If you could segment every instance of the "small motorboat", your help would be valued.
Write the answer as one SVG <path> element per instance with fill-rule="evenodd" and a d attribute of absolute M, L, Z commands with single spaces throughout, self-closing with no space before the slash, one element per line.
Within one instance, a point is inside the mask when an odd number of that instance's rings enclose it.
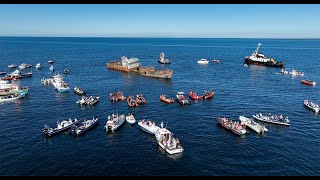
<path fill-rule="evenodd" d="M 33 66 L 31 64 L 21 63 L 23 64 L 19 65 L 19 68 L 22 69 L 31 68 Z"/>
<path fill-rule="evenodd" d="M 135 96 L 129 96 L 127 99 L 128 106 L 131 108 L 138 107 L 139 105 L 139 103 L 137 103 L 134 97 Z"/>
<path fill-rule="evenodd" d="M 289 72 L 283 68 L 281 70 L 282 75 L 283 74 L 288 74 Z"/>
<path fill-rule="evenodd" d="M 174 99 L 169 98 L 167 95 L 162 95 L 164 94 L 160 95 L 160 100 L 166 103 L 174 103 L 175 102 Z"/>
<path fill-rule="evenodd" d="M 131 124 L 135 124 L 136 120 L 133 115 L 133 114 L 128 113 L 126 116 L 126 121 Z"/>
<path fill-rule="evenodd" d="M 117 97 L 115 93 L 110 93 L 109 95 L 109 99 L 113 102 L 117 101 Z"/>
<path fill-rule="evenodd" d="M 123 125 L 126 120 L 125 115 L 119 115 L 118 113 L 116 114 L 113 113 L 111 116 L 109 114 L 108 119 L 104 128 L 106 131 L 107 132 L 113 132 L 117 129 L 122 125 Z"/>
<path fill-rule="evenodd" d="M 301 84 L 302 83 L 309 85 L 314 85 L 312 86 L 316 85 L 316 82 L 309 80 L 301 80 Z"/>
<path fill-rule="evenodd" d="M 126 98 L 121 91 L 118 91 L 116 95 L 116 100 L 119 101 L 126 100 Z"/>
<path fill-rule="evenodd" d="M 169 59 L 165 59 L 164 57 L 164 53 L 160 53 L 160 57 L 158 61 L 159 63 L 164 64 L 170 64 L 170 63 Z"/>
<path fill-rule="evenodd" d="M 54 61 L 52 60 L 48 60 L 49 65 L 50 64 L 54 63 Z"/>
<path fill-rule="evenodd" d="M 9 67 L 7 68 L 17 68 L 19 66 L 15 64 L 11 64 L 7 66 Z"/>
<path fill-rule="evenodd" d="M 4 96 L 0 96 L 0 102 L 12 101 L 13 100 L 19 99 L 25 97 L 25 93 L 22 93 L 18 95 L 10 95 Z"/>
<path fill-rule="evenodd" d="M 84 95 L 86 95 L 86 91 L 85 93 L 82 88 L 79 87 L 75 87 L 74 89 L 74 93 L 75 93 L 81 96 Z"/>
<path fill-rule="evenodd" d="M 35 69 L 41 69 L 42 67 L 40 63 L 37 63 L 35 67 L 37 68 Z"/>
<path fill-rule="evenodd" d="M 292 76 L 304 76 L 304 72 L 297 71 L 293 69 L 288 73 Z"/>
<path fill-rule="evenodd" d="M 272 115 L 270 112 L 267 116 L 267 114 L 258 113 L 258 114 L 253 115 L 254 118 L 260 121 L 276 124 L 289 126 L 290 125 L 290 121 L 289 121 L 288 117 L 283 116 L 282 114 L 278 115 Z"/>
<path fill-rule="evenodd" d="M 190 101 L 187 100 L 184 96 L 184 92 L 177 92 L 177 96 L 176 94 L 177 99 L 176 99 L 180 104 L 185 105 L 190 105 L 191 104 Z"/>
<path fill-rule="evenodd" d="M 248 64 L 246 63 L 245 62 L 243 66 L 245 67 L 248 67 Z"/>
<path fill-rule="evenodd" d="M 58 133 L 59 132 L 61 132 L 70 128 L 74 125 L 78 124 L 80 122 L 75 118 L 74 122 L 71 118 L 69 120 L 57 121 L 57 126 L 55 128 L 51 128 L 46 125 L 43 126 L 45 126 L 43 130 L 43 133 L 48 136 L 51 136 Z"/>
<path fill-rule="evenodd" d="M 210 62 L 206 59 L 203 58 L 199 60 L 196 62 L 199 64 L 208 64 Z"/>
<path fill-rule="evenodd" d="M 146 100 L 143 96 L 142 94 L 137 94 L 136 97 L 136 102 L 139 104 L 146 104 Z"/>
<path fill-rule="evenodd" d="M 184 149 L 183 148 L 180 143 L 179 139 L 173 136 L 173 133 L 168 130 L 168 129 L 163 127 L 163 123 L 161 123 L 161 128 L 158 129 L 155 134 L 157 141 L 159 146 L 167 152 L 167 153 L 172 154 L 182 153 Z"/>
<path fill-rule="evenodd" d="M 6 73 L 7 72 L 0 71 L 0 75 L 5 75 Z"/>
<path fill-rule="evenodd" d="M 64 71 L 64 74 L 69 74 L 69 70 L 68 69 L 64 69 L 63 73 Z"/>
<path fill-rule="evenodd" d="M 312 101 L 306 100 L 304 100 L 304 104 L 306 108 L 307 107 L 309 109 L 310 109 L 316 113 L 318 113 L 320 108 L 319 105 Z"/>
<path fill-rule="evenodd" d="M 190 98 L 194 100 L 202 100 L 203 98 L 203 96 L 200 96 L 195 93 L 197 92 L 191 91 L 188 93 Z"/>
<path fill-rule="evenodd" d="M 221 62 L 217 59 L 215 59 L 213 60 L 211 61 L 217 63 Z"/>
<path fill-rule="evenodd" d="M 203 99 L 208 99 L 213 97 L 214 95 L 214 94 L 213 90 L 209 90 L 211 91 L 205 91 L 203 97 Z"/>
<path fill-rule="evenodd" d="M 259 134 L 263 134 L 263 133 L 268 131 L 266 127 L 263 125 L 261 125 L 256 122 L 251 118 L 247 118 L 244 116 L 239 116 L 239 120 L 244 124 L 253 130 L 257 133 Z"/>
<path fill-rule="evenodd" d="M 147 120 L 143 119 L 142 120 L 138 122 L 138 124 L 142 130 L 152 135 L 155 135 L 156 132 L 159 128 L 153 121 L 149 120 L 145 121 Z"/>
<path fill-rule="evenodd" d="M 72 128 L 71 132 L 75 135 L 80 135 L 85 132 L 92 128 L 93 127 L 98 124 L 98 117 L 93 117 L 93 119 L 91 120 L 85 120 L 83 121 L 81 126 L 72 126 Z"/>
<path fill-rule="evenodd" d="M 96 96 L 98 97 L 92 96 L 91 96 L 87 99 L 86 104 L 90 106 L 94 105 L 99 102 L 100 98 L 101 97 Z"/>
<path fill-rule="evenodd" d="M 242 135 L 247 133 L 246 128 L 245 130 L 246 125 L 244 124 L 240 124 L 239 121 L 234 121 L 230 120 L 225 117 L 219 118 L 221 117 L 217 117 L 218 124 L 238 135 Z"/>

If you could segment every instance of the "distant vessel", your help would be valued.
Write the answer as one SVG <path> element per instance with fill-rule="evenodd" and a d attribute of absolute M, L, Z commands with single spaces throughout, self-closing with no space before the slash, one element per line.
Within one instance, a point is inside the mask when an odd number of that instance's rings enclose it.
<path fill-rule="evenodd" d="M 19 65 L 19 68 L 22 69 L 31 68 L 33 66 L 31 64 L 21 63 L 23 64 Z"/>
<path fill-rule="evenodd" d="M 257 49 L 253 52 L 251 56 L 246 56 L 245 59 L 245 63 L 248 64 L 259 65 L 263 66 L 278 67 L 283 68 L 284 66 L 284 64 L 280 61 L 281 62 L 276 62 L 275 60 L 271 58 L 271 59 L 267 57 L 259 51 L 260 47 L 263 44 L 259 43 Z"/>
<path fill-rule="evenodd" d="M 165 59 L 164 56 L 165 56 L 164 53 L 160 53 L 160 57 L 158 61 L 159 63 L 164 64 L 170 64 L 170 63 L 169 59 Z"/>
<path fill-rule="evenodd" d="M 17 68 L 19 66 L 15 64 L 11 64 L 7 66 L 9 67 L 7 68 Z"/>
<path fill-rule="evenodd" d="M 0 71 L 0 75 L 5 75 L 6 73 L 7 72 Z"/>
<path fill-rule="evenodd" d="M 52 60 L 48 60 L 49 65 L 50 64 L 54 63 L 54 61 Z"/>
<path fill-rule="evenodd" d="M 301 84 L 302 83 L 309 85 L 314 85 L 312 86 L 316 85 L 316 82 L 309 80 L 301 80 Z"/>
<path fill-rule="evenodd" d="M 42 68 L 41 64 L 39 63 L 37 64 L 36 65 L 36 69 L 38 69 Z"/>
<path fill-rule="evenodd" d="M 304 76 L 304 72 L 294 70 L 293 68 L 290 72 L 289 70 L 289 74 L 292 76 Z"/>
<path fill-rule="evenodd" d="M 209 61 L 206 59 L 203 58 L 199 60 L 196 62 L 199 64 L 208 64 Z"/>
<path fill-rule="evenodd" d="M 142 67 L 138 59 L 139 58 L 132 58 L 128 59 L 127 57 L 123 56 L 121 57 L 121 61 L 116 61 L 110 62 L 106 64 L 107 68 L 109 69 L 127 72 L 136 72 L 140 74 L 141 75 L 150 77 L 163 78 L 169 79 L 171 78 L 173 74 L 173 70 L 169 69 L 163 70 L 158 70 L 154 67 Z"/>

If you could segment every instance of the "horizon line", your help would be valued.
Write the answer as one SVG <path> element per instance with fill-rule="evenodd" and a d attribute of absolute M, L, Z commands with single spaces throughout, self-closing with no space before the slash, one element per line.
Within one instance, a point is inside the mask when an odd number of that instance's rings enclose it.
<path fill-rule="evenodd" d="M 320 39 L 320 37 L 312 37 L 308 38 L 304 37 L 186 37 L 164 36 L 13 36 L 15 35 L 10 36 L 0 35 L 0 37 L 32 37 L 55 38 L 160 38 L 158 39 L 165 38 L 179 38 L 184 39 L 182 38 L 189 39 Z"/>

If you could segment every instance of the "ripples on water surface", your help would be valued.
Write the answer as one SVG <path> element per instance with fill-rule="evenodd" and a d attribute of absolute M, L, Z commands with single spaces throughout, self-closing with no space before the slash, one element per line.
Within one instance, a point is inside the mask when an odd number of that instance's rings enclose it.
<path fill-rule="evenodd" d="M 0 104 L 1 129 L 0 134 L 0 175 L 7 175 L 221 175 L 320 175 L 319 135 L 320 117 L 303 106 L 303 99 L 314 100 L 320 104 L 319 75 L 320 40 L 224 39 L 163 39 L 141 38 L 9 38 L 1 37 L 0 42 L 0 71 L 9 71 L 7 65 L 12 64 L 31 63 L 34 67 L 36 63 L 42 63 L 45 67 L 40 70 L 33 69 L 34 77 L 21 80 L 21 84 L 29 86 L 29 95 L 24 99 Z M 107 117 L 114 109 L 122 113 L 133 112 L 137 120 L 144 118 L 150 118 L 158 123 L 164 121 L 168 123 L 168 127 L 180 140 L 185 150 L 182 155 L 169 156 L 157 146 L 155 138 L 139 129 L 137 123 L 134 127 L 126 124 L 113 134 L 107 134 L 102 130 Z M 290 117 L 291 127 L 267 124 L 268 132 L 262 136 L 250 130 L 249 134 L 239 137 L 217 125 L 215 116 L 225 116 L 235 120 L 242 114 L 248 116 L 258 112 L 282 113 Z M 65 76 L 65 80 L 71 87 L 80 86 L 91 95 L 100 96 L 101 100 L 95 107 L 80 107 L 75 103 L 78 98 L 73 92 L 62 94 L 54 91 L 52 86 L 45 86 L 40 83 L 40 79 L 52 76 L 47 62 L 49 58 L 53 58 L 55 70 L 62 72 L 64 68 L 70 69 L 70 74 Z M 160 69 L 169 68 L 175 70 L 172 80 L 156 79 L 105 69 L 105 63 L 111 60 L 120 59 L 121 56 L 138 57 L 143 66 L 155 66 Z M 243 57 L 252 53 L 259 42 L 263 43 L 261 51 L 266 55 L 285 62 L 287 67 L 306 72 L 304 76 L 319 83 L 314 88 L 300 83 L 302 78 L 276 74 L 281 69 L 256 66 L 243 67 Z M 50 138 L 44 138 L 41 133 L 44 124 L 53 125 L 58 119 L 69 118 L 90 118 L 98 115 L 100 124 L 90 131 L 79 137 L 75 138 L 66 132 Z M 174 97 L 177 91 L 187 92 L 193 90 L 199 93 L 213 88 L 215 95 L 213 99 L 204 101 L 193 101 L 191 106 L 183 107 L 176 103 L 169 105 L 160 102 L 159 95 L 164 93 Z M 122 90 L 126 96 L 143 93 L 147 100 L 147 104 L 131 111 L 125 102 L 110 103 L 108 93 Z M 171 65 L 161 65 L 157 62 L 160 52 L 164 52 L 171 61 Z M 204 66 L 196 63 L 199 58 L 219 59 L 220 63 L 210 63 Z"/>

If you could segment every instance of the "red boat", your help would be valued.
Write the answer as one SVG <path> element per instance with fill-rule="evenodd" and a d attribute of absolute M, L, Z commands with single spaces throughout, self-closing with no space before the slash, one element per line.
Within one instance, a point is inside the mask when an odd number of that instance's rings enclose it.
<path fill-rule="evenodd" d="M 316 85 L 316 82 L 309 80 L 301 80 L 301 84 L 302 83 L 309 85 Z"/>
<path fill-rule="evenodd" d="M 132 108 L 136 107 L 140 106 L 139 105 L 134 98 L 134 96 L 129 96 L 127 99 L 128 106 Z"/>
<path fill-rule="evenodd" d="M 213 61 L 212 59 L 212 62 L 219 63 L 219 60 L 218 59 L 214 59 Z"/>
<path fill-rule="evenodd" d="M 193 99 L 194 100 L 202 100 L 203 96 L 198 96 L 195 92 L 191 91 L 189 93 L 189 97 Z"/>
<path fill-rule="evenodd" d="M 118 91 L 117 94 L 116 99 L 117 101 L 126 100 L 126 98 L 123 94 L 122 92 Z"/>
<path fill-rule="evenodd" d="M 142 94 L 137 94 L 136 97 L 136 102 L 139 104 L 146 104 L 146 100 L 143 96 Z"/>
<path fill-rule="evenodd" d="M 112 93 L 110 93 L 109 96 L 110 100 L 114 102 L 117 101 L 117 97 L 116 94 Z"/>
<path fill-rule="evenodd" d="M 204 99 L 208 99 L 213 97 L 214 96 L 214 92 L 212 90 L 210 91 L 205 91 L 205 92 L 203 96 Z"/>
<path fill-rule="evenodd" d="M 22 77 L 18 75 L 14 75 L 8 74 L 0 79 L 5 80 L 10 80 L 21 79 Z"/>

